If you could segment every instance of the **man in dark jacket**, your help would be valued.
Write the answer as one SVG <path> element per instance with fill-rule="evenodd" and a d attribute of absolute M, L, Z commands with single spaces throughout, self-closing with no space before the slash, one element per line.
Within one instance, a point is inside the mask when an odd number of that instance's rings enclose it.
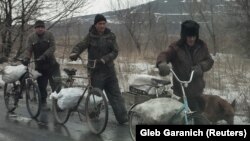
<path fill-rule="evenodd" d="M 212 58 L 209 53 L 206 43 L 199 38 L 199 24 L 194 21 L 188 20 L 183 22 L 181 26 L 181 39 L 171 44 L 166 50 L 162 52 L 158 55 L 157 60 L 156 66 L 157 66 L 159 70 L 159 74 L 163 76 L 168 75 L 170 71 L 170 67 L 166 64 L 170 62 L 174 71 L 181 80 L 188 80 L 191 74 L 191 71 L 194 70 L 194 74 L 192 82 L 189 85 L 185 90 L 190 108 L 191 110 L 200 112 L 203 109 L 200 109 L 201 99 L 200 97 L 205 87 L 205 82 L 203 78 L 204 72 L 209 71 L 212 67 L 214 62 Z M 176 95 L 182 96 L 182 92 L 181 87 L 178 81 L 173 76 L 173 90 Z"/>
<path fill-rule="evenodd" d="M 33 53 L 33 55 L 35 60 L 37 60 L 35 63 L 35 68 L 38 72 L 42 74 L 42 76 L 38 77 L 37 80 L 40 92 L 41 92 L 42 103 L 42 107 L 46 109 L 48 109 L 47 105 L 46 104 L 47 92 L 46 90 L 49 80 L 52 91 L 56 91 L 59 92 L 61 88 L 60 71 L 60 66 L 56 59 L 54 55 L 55 49 L 55 40 L 53 34 L 45 29 L 45 24 L 43 21 L 39 20 L 35 22 L 35 33 L 31 34 L 28 39 L 27 46 L 27 47 L 23 55 L 24 55 L 24 64 L 27 64 L 32 56 Z"/>
<path fill-rule="evenodd" d="M 87 49 L 88 51 L 88 65 L 93 66 L 90 60 L 96 60 L 96 64 L 95 68 L 89 70 L 91 77 L 91 82 L 93 87 L 101 88 L 101 90 L 105 90 L 105 92 L 113 109 L 116 118 L 119 123 L 122 124 L 128 121 L 126 108 L 125 107 L 125 103 L 120 91 L 118 81 L 116 74 L 113 60 L 114 61 L 118 55 L 118 47 L 115 34 L 110 31 L 110 29 L 106 28 L 106 19 L 102 14 L 97 14 L 95 17 L 94 24 L 90 28 L 89 32 L 85 38 L 73 48 L 70 57 L 71 60 L 76 60 L 81 53 Z"/>

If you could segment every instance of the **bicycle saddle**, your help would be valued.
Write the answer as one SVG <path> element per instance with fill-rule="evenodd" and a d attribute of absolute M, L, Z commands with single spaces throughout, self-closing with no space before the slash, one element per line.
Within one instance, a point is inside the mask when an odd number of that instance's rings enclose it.
<path fill-rule="evenodd" d="M 153 83 L 165 85 L 167 85 L 171 84 L 171 82 L 167 80 L 161 80 L 153 78 L 151 79 Z"/>
<path fill-rule="evenodd" d="M 69 75 L 76 75 L 76 72 L 77 70 L 73 68 L 71 69 L 63 68 L 65 69 L 63 69 L 66 74 Z"/>

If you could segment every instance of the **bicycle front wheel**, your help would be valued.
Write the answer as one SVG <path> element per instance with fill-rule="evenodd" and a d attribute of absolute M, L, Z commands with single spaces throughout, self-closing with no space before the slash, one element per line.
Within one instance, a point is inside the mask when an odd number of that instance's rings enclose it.
<path fill-rule="evenodd" d="M 85 105 L 85 114 L 88 125 L 91 131 L 96 134 L 101 134 L 105 129 L 107 125 L 108 119 L 108 104 L 106 96 L 103 93 L 100 89 L 94 88 L 88 93 L 88 94 L 86 98 Z"/>
<path fill-rule="evenodd" d="M 26 81 L 26 103 L 27 109 L 31 117 L 31 118 L 35 118 L 40 114 L 41 106 L 41 94 L 37 84 L 33 81 L 28 79 Z"/>
<path fill-rule="evenodd" d="M 9 83 L 6 83 L 4 86 L 4 99 L 6 107 L 8 112 L 13 112 L 17 107 L 17 102 L 16 91 L 13 84 Z"/>
<path fill-rule="evenodd" d="M 54 120 L 55 119 L 57 123 L 62 124 L 66 123 L 68 120 L 70 116 L 70 110 L 68 109 L 62 109 L 58 106 L 57 101 L 57 99 L 53 99 L 52 102 L 52 111 L 54 116 Z"/>
<path fill-rule="evenodd" d="M 134 141 L 136 141 L 136 125 L 138 125 L 142 123 L 143 122 L 143 118 L 138 114 L 135 112 L 131 111 L 130 113 L 129 111 L 129 129 L 131 137 L 133 140 Z"/>

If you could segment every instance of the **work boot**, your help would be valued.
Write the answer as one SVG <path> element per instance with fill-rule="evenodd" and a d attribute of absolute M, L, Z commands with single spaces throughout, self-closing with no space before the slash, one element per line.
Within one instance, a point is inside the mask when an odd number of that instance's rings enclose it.
<path fill-rule="evenodd" d="M 123 118 L 124 119 L 117 122 L 121 125 L 127 125 L 128 121 L 128 117 L 126 116 Z"/>
<path fill-rule="evenodd" d="M 47 103 L 45 102 L 41 104 L 41 109 L 45 111 L 49 111 L 50 109 Z"/>

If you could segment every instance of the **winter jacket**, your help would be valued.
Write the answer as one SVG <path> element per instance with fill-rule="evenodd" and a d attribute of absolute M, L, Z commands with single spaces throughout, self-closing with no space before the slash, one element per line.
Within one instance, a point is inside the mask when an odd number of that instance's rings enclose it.
<path fill-rule="evenodd" d="M 88 49 L 88 59 L 91 60 L 99 60 L 103 59 L 105 62 L 105 64 L 101 63 L 97 63 L 96 66 L 97 67 L 92 70 L 94 71 L 106 71 L 104 70 L 110 71 L 114 69 L 114 64 L 113 60 L 117 57 L 118 53 L 118 47 L 115 34 L 110 31 L 110 29 L 106 28 L 103 35 L 99 35 L 93 24 L 90 29 L 89 32 L 85 38 L 73 48 L 71 53 L 75 53 L 79 55 L 84 51 L 87 49 Z M 92 66 L 91 62 L 89 60 L 88 65 Z"/>
<path fill-rule="evenodd" d="M 202 72 L 205 72 L 211 69 L 214 63 L 213 59 L 209 53 L 207 46 L 202 40 L 198 39 L 195 44 L 192 48 L 194 50 L 190 51 L 191 48 L 186 45 L 182 40 L 180 40 L 171 44 L 166 50 L 162 52 L 158 55 L 156 64 L 158 67 L 158 64 L 164 61 L 165 61 L 172 64 L 172 67 L 174 71 L 180 79 L 181 80 L 187 80 L 190 78 L 191 70 L 192 66 L 199 65 L 201 66 Z M 203 78 L 203 73 L 199 76 L 194 77 L 192 81 L 189 85 L 185 90 L 187 97 L 195 97 L 201 95 L 205 86 L 205 82 Z M 181 86 L 175 77 L 173 75 L 173 89 L 175 94 L 182 97 L 182 93 Z"/>
<path fill-rule="evenodd" d="M 23 56 L 26 58 L 30 59 L 33 53 L 34 57 L 34 59 L 42 59 L 41 61 L 35 62 L 35 66 L 37 70 L 46 71 L 53 71 L 54 66 L 58 65 L 58 64 L 54 55 L 55 49 L 55 41 L 54 37 L 52 33 L 48 31 L 44 31 L 46 32 L 42 35 L 39 35 L 35 33 L 29 36 L 26 49 Z"/>

